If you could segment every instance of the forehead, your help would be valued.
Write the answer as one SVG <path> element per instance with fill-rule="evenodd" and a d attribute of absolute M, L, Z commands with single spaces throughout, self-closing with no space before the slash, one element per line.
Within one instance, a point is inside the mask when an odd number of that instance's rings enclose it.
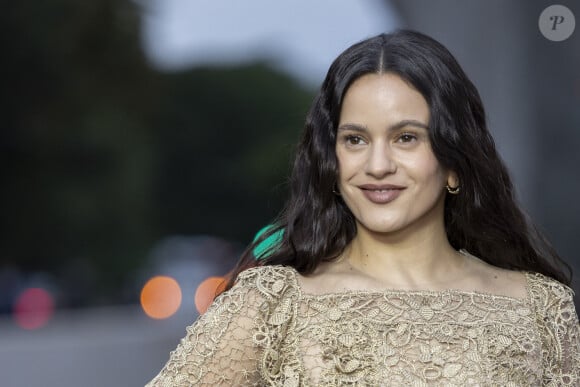
<path fill-rule="evenodd" d="M 423 96 L 407 82 L 397 75 L 392 73 L 384 73 L 380 74 L 367 74 L 354 81 L 347 90 L 342 101 L 340 119 L 341 123 L 352 120 L 359 121 L 383 121 L 391 123 L 396 121 L 412 119 L 428 124 L 429 118 L 429 107 Z"/>

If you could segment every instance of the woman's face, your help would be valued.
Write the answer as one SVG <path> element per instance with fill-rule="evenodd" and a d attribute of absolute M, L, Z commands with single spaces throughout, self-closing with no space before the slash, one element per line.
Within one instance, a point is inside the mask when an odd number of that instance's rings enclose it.
<path fill-rule="evenodd" d="M 337 133 L 336 152 L 339 168 L 338 188 L 343 199 L 357 220 L 358 228 L 362 227 L 372 232 L 390 233 L 427 224 L 443 224 L 443 213 L 445 186 L 449 180 L 450 185 L 455 186 L 455 176 L 441 167 L 431 149 L 427 128 L 430 114 L 428 105 L 422 95 L 396 75 L 388 73 L 384 74 L 367 74 L 356 80 L 349 88 L 344 96 Z"/>

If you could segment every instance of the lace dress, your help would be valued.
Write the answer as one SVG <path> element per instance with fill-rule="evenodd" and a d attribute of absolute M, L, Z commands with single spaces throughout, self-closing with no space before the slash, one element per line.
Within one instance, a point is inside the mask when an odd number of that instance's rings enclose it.
<path fill-rule="evenodd" d="M 262 266 L 245 271 L 231 290 L 219 296 L 207 312 L 191 326 L 163 369 L 147 386 L 156 387 L 209 385 L 214 386 L 526 386 L 580 386 L 580 338 L 578 321 L 570 289 L 540 274 L 526 273 L 528 295 L 526 299 L 455 290 L 437 292 L 417 291 L 350 292 L 315 295 L 302 293 L 295 269 L 281 266 Z"/>

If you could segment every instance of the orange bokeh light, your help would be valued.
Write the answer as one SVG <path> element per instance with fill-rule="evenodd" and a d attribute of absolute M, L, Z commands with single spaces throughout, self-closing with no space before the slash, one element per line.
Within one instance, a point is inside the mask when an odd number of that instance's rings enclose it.
<path fill-rule="evenodd" d="M 145 313 L 150 317 L 156 319 L 165 319 L 171 317 L 180 307 L 182 299 L 182 294 L 180 286 L 175 279 L 165 276 L 155 276 L 148 281 L 143 287 L 140 298 L 142 307 Z"/>
<path fill-rule="evenodd" d="M 209 277 L 200 283 L 195 293 L 195 304 L 197 311 L 201 314 L 205 313 L 213 301 L 217 294 L 222 292 L 226 284 L 227 280 L 223 277 Z"/>
<path fill-rule="evenodd" d="M 28 288 L 20 294 L 14 305 L 14 318 L 17 325 L 24 329 L 31 330 L 40 328 L 47 324 L 54 312 L 54 303 L 53 298 L 48 291 L 41 288 Z"/>

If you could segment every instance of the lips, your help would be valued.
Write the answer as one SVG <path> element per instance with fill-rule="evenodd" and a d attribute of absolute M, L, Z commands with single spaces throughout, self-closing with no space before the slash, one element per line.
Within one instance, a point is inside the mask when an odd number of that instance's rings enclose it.
<path fill-rule="evenodd" d="M 367 184 L 359 186 L 359 187 L 366 198 L 373 203 L 378 204 L 385 204 L 390 202 L 396 199 L 405 188 L 406 187 L 388 184 L 384 185 Z"/>

